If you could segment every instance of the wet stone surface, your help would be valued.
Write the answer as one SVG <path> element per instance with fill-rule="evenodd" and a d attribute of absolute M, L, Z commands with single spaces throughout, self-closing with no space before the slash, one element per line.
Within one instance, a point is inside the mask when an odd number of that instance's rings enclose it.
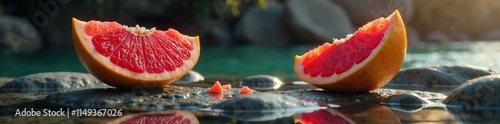
<path fill-rule="evenodd" d="M 35 101 L 44 99 L 49 93 L 28 93 L 30 94 L 24 93 L 1 93 L 0 96 L 0 102 L 0 106 L 4 106 L 16 104 L 20 104 L 27 103 Z M 0 108 L 0 110 L 5 110 L 1 108 Z M 37 105 L 32 105 L 35 106 Z"/>
<path fill-rule="evenodd" d="M 423 108 L 428 104 L 432 104 L 434 103 L 430 101 L 419 96 L 419 95 L 412 93 L 404 93 L 406 94 L 395 95 L 390 97 L 386 100 L 382 102 L 384 104 L 389 106 L 393 109 L 406 112 L 415 112 L 422 109 Z"/>
<path fill-rule="evenodd" d="M 69 107 L 86 108 L 123 108 L 137 110 L 159 110 L 172 108 L 189 109 L 194 109 L 203 108 L 231 98 L 240 96 L 239 92 L 240 88 L 232 88 L 230 92 L 226 92 L 223 94 L 211 94 L 207 93 L 207 88 L 192 87 L 167 86 L 163 89 L 142 89 L 124 90 L 112 88 L 92 89 L 73 91 L 58 92 L 47 96 L 43 101 L 50 103 Z M 378 89 L 368 93 L 354 94 L 336 93 L 320 90 L 300 90 L 278 91 L 270 91 L 264 93 L 270 93 L 286 95 L 312 102 L 381 102 L 391 96 L 408 93 L 414 93 L 425 99 L 434 100 L 441 100 L 446 97 L 444 94 L 421 91 L 397 90 L 393 89 Z M 254 91 L 255 94 L 260 92 Z"/>
<path fill-rule="evenodd" d="M 303 101 L 291 96 L 275 94 L 267 93 L 258 93 L 254 94 L 244 95 L 237 97 L 215 104 L 210 108 L 220 110 L 222 115 L 231 117 L 235 117 L 239 120 L 252 121 L 263 121 L 274 120 L 279 118 L 291 116 L 295 114 L 301 113 L 306 111 L 311 112 L 319 108 L 317 103 Z M 311 108 L 306 110 L 305 108 Z"/>
<path fill-rule="evenodd" d="M 455 89 L 443 102 L 444 103 L 451 107 L 463 108 L 467 110 L 471 110 L 477 108 L 496 108 L 500 107 L 500 91 L 499 93 L 500 85 L 500 75 L 489 75 L 491 76 L 486 76 L 474 79 L 466 82 Z"/>
<path fill-rule="evenodd" d="M 0 87 L 0 92 L 46 92 L 57 91 L 72 90 L 94 88 L 98 88 L 109 87 L 109 86 L 101 82 L 95 78 L 91 75 L 86 73 L 68 72 L 48 72 L 44 73 L 38 73 L 20 77 L 10 81 Z"/>
<path fill-rule="evenodd" d="M 293 40 L 305 43 L 323 43 L 326 41 L 331 41 L 333 37 L 338 38 L 345 37 L 346 35 L 354 32 L 353 25 L 350 20 L 345 10 L 339 5 L 328 0 L 288 0 L 285 4 L 284 14 L 283 16 L 284 20 L 283 24 L 287 27 L 287 31 L 289 31 L 291 36 Z"/>
<path fill-rule="evenodd" d="M 260 91 L 265 91 L 274 90 L 280 87 L 283 83 L 281 80 L 276 77 L 268 75 L 257 75 L 255 76 L 251 76 L 239 81 L 239 83 L 240 87 L 247 86 L 252 89 Z"/>
<path fill-rule="evenodd" d="M 464 109 L 460 107 L 446 107 L 447 111 L 459 122 L 463 124 L 495 124 L 499 122 L 500 113 L 500 109 Z"/>
<path fill-rule="evenodd" d="M 394 84 L 398 84 L 408 86 L 415 86 L 413 85 L 421 86 L 425 86 L 446 85 L 459 85 L 471 79 L 483 76 L 489 75 L 496 74 L 495 72 L 490 69 L 481 67 L 466 65 L 437 65 L 439 66 L 416 67 L 403 69 L 388 83 L 389 85 Z"/>
<path fill-rule="evenodd" d="M 243 96 L 233 98 L 214 105 L 212 107 L 213 109 L 217 109 L 229 111 L 236 111 L 241 110 L 239 111 L 266 110 L 279 110 L 299 108 L 308 107 L 318 107 L 318 104 L 302 101 L 294 97 L 289 96 L 285 95 L 266 93 L 255 93 L 257 94 L 241 95 Z"/>
<path fill-rule="evenodd" d="M 2 77 L 0 77 L 0 86 L 2 86 L 10 81 L 14 80 L 14 78 Z"/>
<path fill-rule="evenodd" d="M 186 75 L 182 76 L 179 80 L 176 81 L 172 84 L 186 84 L 198 82 L 203 81 L 205 78 L 199 73 L 195 71 L 191 71 L 193 70 L 189 71 Z"/>
<path fill-rule="evenodd" d="M 419 96 L 424 99 L 432 101 L 436 101 L 445 99 L 446 95 L 439 93 L 430 92 L 424 91 L 402 90 L 396 89 L 388 89 L 381 88 L 374 90 L 367 93 L 337 93 L 324 90 L 301 90 L 279 91 L 270 91 L 270 93 L 283 94 L 299 98 L 300 99 L 305 99 L 309 101 L 330 102 L 381 102 L 392 96 L 398 95 L 402 94 L 413 93 Z"/>
<path fill-rule="evenodd" d="M 70 107 L 97 108 L 113 107 L 120 108 L 137 109 L 158 110 L 172 108 L 195 108 L 193 109 L 204 107 L 220 101 L 226 98 L 233 97 L 239 94 L 239 88 L 233 88 L 230 92 L 222 94 L 211 94 L 207 93 L 207 88 L 193 87 L 164 86 L 164 88 L 150 89 L 138 88 L 130 90 L 117 89 L 113 88 L 91 89 L 55 93 L 46 97 L 44 101 L 50 103 L 62 105 Z"/>

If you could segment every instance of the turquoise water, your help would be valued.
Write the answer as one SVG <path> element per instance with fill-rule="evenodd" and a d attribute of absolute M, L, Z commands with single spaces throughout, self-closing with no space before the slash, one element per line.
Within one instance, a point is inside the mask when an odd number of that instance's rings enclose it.
<path fill-rule="evenodd" d="M 261 74 L 272 75 L 284 78 L 295 78 L 293 70 L 293 60 L 295 55 L 302 54 L 317 46 L 314 45 L 293 45 L 275 46 L 230 45 L 226 46 L 202 46 L 201 56 L 197 64 L 193 70 L 197 71 L 206 77 L 211 78 L 216 78 L 220 77 L 227 78 L 238 78 Z M 410 44 L 403 68 L 410 67 L 445 64 L 468 64 L 490 68 L 496 71 L 500 70 L 500 53 L 500 42 L 453 42 L 441 44 L 426 44 L 422 43 L 416 44 Z M 41 72 L 65 71 L 86 72 L 77 57 L 75 52 L 71 47 L 66 48 L 48 48 L 30 54 L 24 53 L 6 52 L 2 52 L 0 56 L 0 77 L 14 77 Z"/>

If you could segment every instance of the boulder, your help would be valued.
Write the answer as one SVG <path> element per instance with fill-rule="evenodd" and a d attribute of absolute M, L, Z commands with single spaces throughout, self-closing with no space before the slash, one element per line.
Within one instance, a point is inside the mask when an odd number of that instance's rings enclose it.
<path fill-rule="evenodd" d="M 355 26 L 360 27 L 371 21 L 381 17 L 387 17 L 397 9 L 400 13 L 402 18 L 406 23 L 411 21 L 413 14 L 413 5 L 411 0 L 331 0 L 344 8 Z"/>
<path fill-rule="evenodd" d="M 29 52 L 37 50 L 41 48 L 42 46 L 42 40 L 41 36 L 38 31 L 31 23 L 24 19 L 7 15 L 0 15 L 0 50 L 4 49 L 15 52 Z"/>
<path fill-rule="evenodd" d="M 338 39 L 346 37 L 346 35 L 354 32 L 352 23 L 347 14 L 342 7 L 330 1 L 326 0 L 287 0 L 285 4 L 284 20 L 290 34 L 294 38 L 293 41 L 305 43 L 318 43 L 331 42 L 334 37 Z"/>
<path fill-rule="evenodd" d="M 60 48 L 73 48 L 72 29 L 72 23 L 71 19 L 74 18 L 84 21 L 96 20 L 101 21 L 115 21 L 121 24 L 130 26 L 137 24 L 150 28 L 154 26 L 139 24 L 134 16 L 131 16 L 126 13 L 120 13 L 118 10 L 122 8 L 115 8 L 119 6 L 122 7 L 119 2 L 111 1 L 102 1 L 105 3 L 93 2 L 80 1 L 58 0 L 50 0 L 46 1 L 46 5 L 40 5 L 36 2 L 32 2 L 36 5 L 28 4 L 24 6 L 38 6 L 50 8 L 46 10 L 44 9 L 35 9 L 36 11 L 34 15 L 29 15 L 28 19 L 39 29 L 42 36 L 44 40 L 44 44 L 49 47 Z M 103 8 L 92 8 L 99 6 Z M 38 17 L 38 20 L 33 19 Z M 81 11 L 86 10 L 88 11 Z"/>
<path fill-rule="evenodd" d="M 399 84 L 407 86 L 425 86 L 432 87 L 435 85 L 441 85 L 456 86 L 460 85 L 469 80 L 479 77 L 488 75 L 497 74 L 490 69 L 481 67 L 466 65 L 437 65 L 439 66 L 415 67 L 402 69 L 398 73 L 388 84 Z"/>
<path fill-rule="evenodd" d="M 465 83 L 461 85 L 451 92 L 451 94 L 442 102 L 451 107 L 456 107 L 461 108 L 467 110 L 474 110 L 478 108 L 496 108 L 500 107 L 500 75 L 490 75 L 488 76 L 481 77 L 470 80 Z"/>
<path fill-rule="evenodd" d="M 197 82 L 203 81 L 205 78 L 199 73 L 195 71 L 190 70 L 192 71 L 190 71 L 179 79 L 172 84 L 187 84 Z"/>
<path fill-rule="evenodd" d="M 410 113 L 412 112 L 416 112 L 420 110 L 426 106 L 427 104 L 431 104 L 434 103 L 430 101 L 419 96 L 419 95 L 413 93 L 409 93 L 405 94 L 395 95 L 390 97 L 382 103 L 388 105 L 390 108 L 401 111 Z"/>
<path fill-rule="evenodd" d="M 0 78 L 0 86 L 1 86 L 13 80 L 15 78 L 1 77 Z"/>
<path fill-rule="evenodd" d="M 244 42 L 247 42 L 255 44 L 281 44 L 288 43 L 290 40 L 282 22 L 283 22 L 283 8 L 284 8 L 282 4 L 278 2 L 270 3 L 267 8 L 263 8 L 257 5 L 255 5 L 248 9 L 242 16 L 235 28 L 235 34 L 236 38 Z"/>
<path fill-rule="evenodd" d="M 268 75 L 256 75 L 254 76 L 247 77 L 244 79 L 239 81 L 240 87 L 247 86 L 252 89 L 261 91 L 270 90 L 275 90 L 279 88 L 283 83 L 281 80 L 276 77 Z"/>
<path fill-rule="evenodd" d="M 44 73 L 40 73 L 28 75 L 16 78 L 13 80 L 0 87 L 0 91 L 5 92 L 42 92 L 61 91 L 83 89 L 94 88 L 98 88 L 109 87 L 109 86 L 101 82 L 95 78 L 91 75 L 86 73 L 68 72 L 46 72 Z"/>

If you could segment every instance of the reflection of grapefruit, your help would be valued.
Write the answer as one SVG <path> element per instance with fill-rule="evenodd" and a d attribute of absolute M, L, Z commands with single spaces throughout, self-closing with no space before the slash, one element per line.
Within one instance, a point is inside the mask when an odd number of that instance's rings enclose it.
<path fill-rule="evenodd" d="M 320 109 L 313 112 L 307 113 L 303 113 L 299 115 L 301 116 L 294 116 L 296 122 L 301 122 L 301 124 L 328 124 L 326 123 L 333 124 L 350 124 L 354 123 L 353 121 L 343 115 L 340 114 L 336 112 L 332 109 Z"/>
<path fill-rule="evenodd" d="M 75 48 L 81 62 L 88 71 L 103 82 L 113 86 L 124 88 L 132 88 L 137 86 L 148 87 L 155 87 L 170 84 L 184 75 L 193 68 L 197 61 L 200 53 L 199 41 L 198 37 L 190 37 L 182 34 L 173 29 L 168 29 L 167 31 L 163 31 L 152 29 L 147 29 L 138 26 L 134 27 L 128 27 L 121 25 L 116 22 L 104 22 L 94 21 L 84 22 L 73 18 L 73 36 Z"/>
<path fill-rule="evenodd" d="M 170 111 L 152 112 L 144 113 L 127 115 L 107 123 L 125 124 L 199 124 L 199 122 L 195 115 L 192 113 L 187 111 L 175 110 L 168 110 Z"/>
<path fill-rule="evenodd" d="M 369 23 L 359 29 L 352 35 L 348 35 L 346 39 L 336 40 L 332 43 L 326 43 L 319 47 L 304 54 L 305 55 L 295 57 L 294 69 L 298 78 L 308 83 L 321 88 L 334 91 L 347 92 L 366 92 L 381 87 L 391 80 L 397 73 L 401 67 L 406 53 L 407 45 L 407 40 L 405 26 L 398 11 L 396 11 L 387 18 L 380 18 Z"/>
<path fill-rule="evenodd" d="M 338 115 L 342 115 L 342 117 L 347 118 L 353 122 L 353 123 L 357 123 L 364 124 L 362 123 L 384 124 L 401 124 L 401 122 L 398 116 L 389 108 L 383 105 L 382 105 L 375 103 L 350 103 L 346 104 L 340 104 L 341 107 L 333 108 L 333 109 Z"/>

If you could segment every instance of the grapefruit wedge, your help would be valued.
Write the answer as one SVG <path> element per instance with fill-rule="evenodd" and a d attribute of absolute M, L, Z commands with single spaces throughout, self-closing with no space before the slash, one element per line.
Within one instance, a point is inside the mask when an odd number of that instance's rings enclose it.
<path fill-rule="evenodd" d="M 116 22 L 109 22 L 91 21 L 85 22 L 73 18 L 72 23 L 73 39 L 76 52 L 81 62 L 88 71 L 97 78 L 106 84 L 120 88 L 149 87 L 156 87 L 169 84 L 180 78 L 193 68 L 199 58 L 200 50 L 199 38 L 184 35 L 173 29 L 169 29 L 165 31 L 157 30 L 155 28 L 149 29 L 137 26 L 133 27 L 124 26 Z"/>
<path fill-rule="evenodd" d="M 301 56 L 296 55 L 294 63 L 294 70 L 297 77 L 301 80 L 317 87 L 332 91 L 343 92 L 366 92 L 381 87 L 386 84 L 397 74 L 403 63 L 407 48 L 407 39 L 405 26 L 398 11 L 396 11 L 386 18 L 380 18 L 370 22 L 357 30 L 354 34 L 348 35 L 346 38 L 338 40 L 334 39 L 333 43 L 326 43 L 308 52 Z"/>

